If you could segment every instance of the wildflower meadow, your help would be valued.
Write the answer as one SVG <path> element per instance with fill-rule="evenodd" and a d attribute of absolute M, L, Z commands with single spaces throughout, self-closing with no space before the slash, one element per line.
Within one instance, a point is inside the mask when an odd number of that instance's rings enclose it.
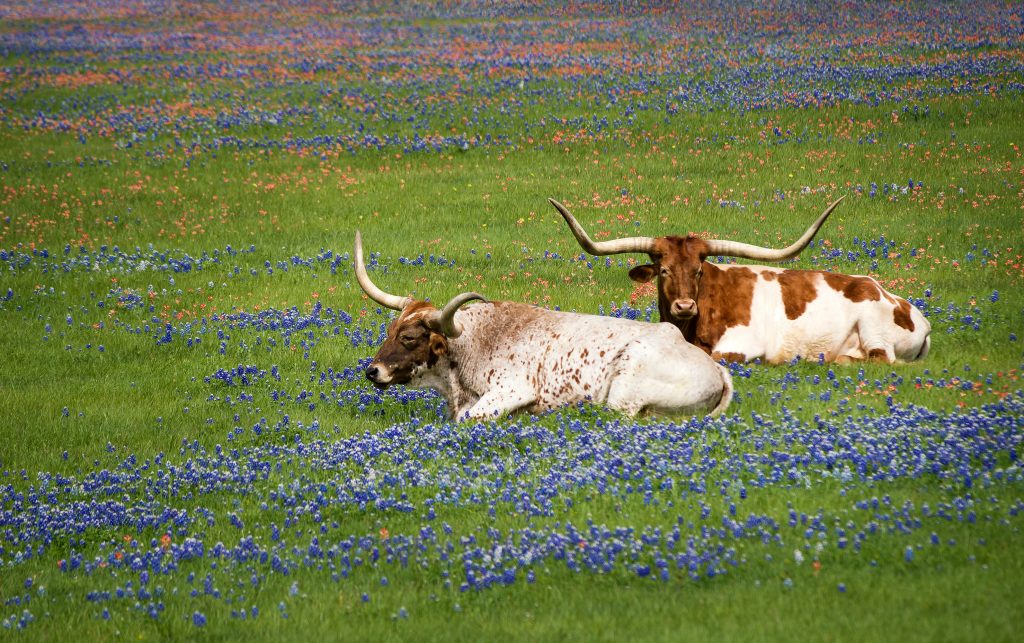
<path fill-rule="evenodd" d="M 1016 640 L 1024 623 L 1024 160 L 1024 5 L 1010 0 L 632 3 L 70 1 L 6 0 L 0 10 L 0 637 L 52 640 Z M 462 290 L 564 310 L 658 322 L 656 291 L 626 275 L 645 255 L 588 256 L 546 199 L 564 202 L 596 238 L 690 233 L 782 248 L 838 196 L 846 198 L 791 267 L 869 275 L 919 308 L 932 323 L 931 353 L 919 363 L 731 363 L 734 401 L 721 417 L 626 417 L 592 404 L 483 422 L 452 423 L 434 391 L 372 387 L 363 374 L 395 314 L 366 299 L 354 280 L 354 231 L 362 233 L 372 280 L 387 291 L 443 302 Z"/>

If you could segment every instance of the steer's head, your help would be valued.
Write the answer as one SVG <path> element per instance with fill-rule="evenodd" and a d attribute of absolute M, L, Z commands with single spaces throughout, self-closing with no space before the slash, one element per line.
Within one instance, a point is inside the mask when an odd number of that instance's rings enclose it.
<path fill-rule="evenodd" d="M 399 317 L 390 324 L 386 339 L 365 371 L 368 379 L 377 387 L 382 389 L 394 384 L 415 384 L 432 372 L 448 352 L 448 341 L 462 334 L 462 327 L 454 319 L 455 312 L 464 304 L 473 300 L 486 300 L 482 295 L 470 292 L 459 294 L 440 310 L 429 302 L 389 294 L 374 285 L 366 272 L 360 233 L 356 231 L 354 260 L 357 279 L 361 287 L 372 300 L 388 308 L 401 311 Z"/>
<path fill-rule="evenodd" d="M 447 337 L 428 326 L 428 320 L 438 312 L 435 307 L 425 301 L 414 301 L 403 309 L 401 315 L 390 324 L 385 340 L 365 372 L 367 378 L 376 386 L 382 389 L 392 384 L 407 384 L 425 372 L 435 367 L 439 359 L 446 355 L 448 348 Z"/>
<path fill-rule="evenodd" d="M 701 279 L 703 275 L 704 261 L 707 255 L 707 243 L 693 234 L 686 237 L 669 236 L 654 239 L 653 247 L 649 253 L 651 263 L 636 266 L 629 271 L 629 277 L 635 282 L 645 284 L 657 278 L 657 283 L 660 313 L 663 321 L 684 322 L 695 318 L 699 312 L 697 303 Z"/>
<path fill-rule="evenodd" d="M 782 261 L 797 255 L 813 238 L 817 231 L 843 197 L 840 197 L 829 206 L 795 243 L 783 249 L 771 249 L 729 240 L 704 240 L 692 234 L 685 237 L 674 236 L 660 237 L 631 237 L 599 242 L 594 242 L 565 207 L 553 199 L 548 199 L 563 217 L 583 249 L 593 255 L 607 255 L 625 253 L 647 253 L 652 263 L 635 266 L 628 274 L 633 281 L 645 283 L 657 278 L 660 312 L 662 320 L 671 322 L 682 328 L 697 317 L 700 312 L 698 305 L 701 281 L 707 256 L 730 256 L 765 261 Z"/>

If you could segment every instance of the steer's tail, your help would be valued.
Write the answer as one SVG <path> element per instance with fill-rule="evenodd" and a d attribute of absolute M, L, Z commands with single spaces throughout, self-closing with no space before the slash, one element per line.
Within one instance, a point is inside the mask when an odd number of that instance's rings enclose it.
<path fill-rule="evenodd" d="M 731 375 L 727 367 L 718 364 L 722 376 L 723 388 L 720 400 L 716 406 L 708 415 L 715 417 L 724 412 L 732 400 L 734 390 Z"/>

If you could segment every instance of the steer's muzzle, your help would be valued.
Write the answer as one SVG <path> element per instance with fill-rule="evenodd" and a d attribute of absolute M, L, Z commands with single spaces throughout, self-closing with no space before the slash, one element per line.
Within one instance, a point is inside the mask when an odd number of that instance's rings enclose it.
<path fill-rule="evenodd" d="M 681 298 L 673 301 L 670 306 L 670 313 L 672 318 L 680 320 L 689 319 L 697 315 L 698 311 L 696 302 L 692 299 L 688 298 Z"/>
<path fill-rule="evenodd" d="M 365 370 L 365 374 L 368 380 L 376 387 L 380 389 L 387 388 L 391 378 L 388 376 L 386 368 L 383 369 L 376 364 L 371 363 Z"/>

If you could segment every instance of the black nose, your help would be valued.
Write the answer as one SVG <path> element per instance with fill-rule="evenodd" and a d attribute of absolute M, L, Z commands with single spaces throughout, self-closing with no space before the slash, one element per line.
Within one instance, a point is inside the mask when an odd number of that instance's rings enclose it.
<path fill-rule="evenodd" d="M 375 366 L 369 366 L 365 372 L 367 378 L 372 381 L 376 381 L 379 374 L 379 369 Z"/>

